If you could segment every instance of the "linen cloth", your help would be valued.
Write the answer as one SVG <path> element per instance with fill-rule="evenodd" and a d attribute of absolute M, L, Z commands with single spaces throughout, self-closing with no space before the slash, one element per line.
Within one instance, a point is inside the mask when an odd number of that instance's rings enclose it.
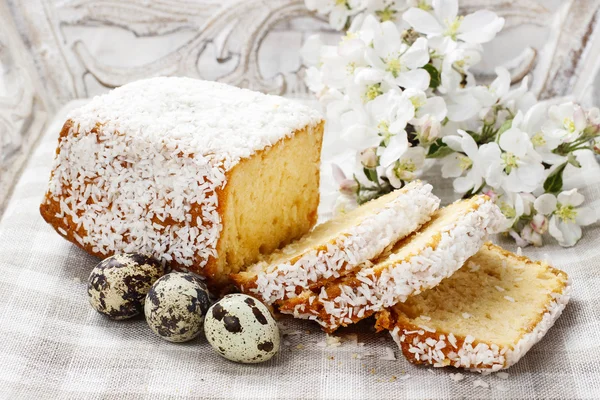
<path fill-rule="evenodd" d="M 573 297 L 557 324 L 518 364 L 509 369 L 507 380 L 496 374 L 483 376 L 458 370 L 412 366 L 404 358 L 387 333 L 373 334 L 371 320 L 337 332 L 341 347 L 326 346 L 324 334 L 315 323 L 283 317 L 279 321 L 283 334 L 281 351 L 271 361 L 255 365 L 237 364 L 224 359 L 214 352 L 203 336 L 187 344 L 171 344 L 155 336 L 142 318 L 120 322 L 107 320 L 88 305 L 86 282 L 90 271 L 98 261 L 59 236 L 40 217 L 38 208 L 47 183 L 63 114 L 59 114 L 42 139 L 15 189 L 14 194 L 0 223 L 0 399 L 53 399 L 88 398 L 92 399 L 225 398 L 283 399 L 522 398 L 600 398 L 600 223 L 586 228 L 584 238 L 576 247 L 564 249 L 552 242 L 541 248 L 524 248 L 524 254 L 536 259 L 546 258 L 569 274 L 573 281 Z M 333 188 L 328 160 L 342 159 L 348 155 L 335 151 L 335 140 L 326 141 L 324 150 L 323 213 L 330 207 Z M 600 169 L 596 166 L 591 172 L 572 178 L 590 185 L 583 191 L 590 206 L 600 210 Z M 452 199 L 451 183 L 432 177 L 435 192 L 447 202 Z M 497 242 L 514 251 L 514 243 L 498 237 Z M 457 382 L 450 378 L 457 372 L 464 373 L 464 379 Z M 395 353 L 396 360 L 389 360 L 389 349 Z M 490 387 L 474 386 L 481 380 Z"/>

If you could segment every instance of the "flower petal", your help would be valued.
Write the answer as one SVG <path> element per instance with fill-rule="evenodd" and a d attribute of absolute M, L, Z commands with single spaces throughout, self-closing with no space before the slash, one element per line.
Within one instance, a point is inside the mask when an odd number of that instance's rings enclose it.
<path fill-rule="evenodd" d="M 428 49 L 427 43 L 427 39 L 421 37 L 416 40 L 413 44 L 400 58 L 402 65 L 410 69 L 414 69 L 423 66 L 429 62 L 430 56 Z"/>
<path fill-rule="evenodd" d="M 455 178 L 461 176 L 464 171 L 461 165 L 461 155 L 457 154 L 458 153 L 453 153 L 443 159 L 442 164 L 441 170 L 443 178 Z"/>
<path fill-rule="evenodd" d="M 557 224 L 558 228 L 562 234 L 562 240 L 558 240 L 560 245 L 564 247 L 570 247 L 574 245 L 581 239 L 582 235 L 582 230 L 580 226 L 574 223 L 566 223 L 560 220 Z"/>
<path fill-rule="evenodd" d="M 577 188 L 573 188 L 573 189 L 566 191 L 561 192 L 557 197 L 559 203 L 563 205 L 570 205 L 576 207 L 582 204 L 585 199 L 582 194 L 578 193 Z"/>
<path fill-rule="evenodd" d="M 431 14 L 421 9 L 413 7 L 407 10 L 403 15 L 403 19 L 410 25 L 418 32 L 434 36 L 441 35 L 443 31 L 443 27 L 435 17 Z"/>
<path fill-rule="evenodd" d="M 458 0 L 433 0 L 432 4 L 435 14 L 439 21 L 444 21 L 448 20 L 450 21 L 454 20 L 457 16 L 458 12 Z"/>
<path fill-rule="evenodd" d="M 501 97 L 509 91 L 511 83 L 511 79 L 509 71 L 504 67 L 497 67 L 495 70 L 497 77 L 490 85 L 490 90 L 497 98 Z"/>
<path fill-rule="evenodd" d="M 398 160 L 405 153 L 408 148 L 408 143 L 406 131 L 402 131 L 402 132 L 392 136 L 388 144 L 384 149 L 380 157 L 380 165 L 386 167 Z"/>
<path fill-rule="evenodd" d="M 348 11 L 340 7 L 334 7 L 329 15 L 329 23 L 333 29 L 339 31 L 343 29 L 347 21 L 348 17 Z"/>
<path fill-rule="evenodd" d="M 516 175 L 519 181 L 520 189 L 518 192 L 533 192 L 537 188 L 541 186 L 544 180 L 544 166 L 540 163 L 535 163 L 531 164 L 527 164 L 523 165 L 516 169 Z"/>
<path fill-rule="evenodd" d="M 441 140 L 453 150 L 457 152 L 463 152 L 462 145 L 462 140 L 460 136 L 454 135 L 450 135 L 443 137 Z"/>
<path fill-rule="evenodd" d="M 347 179 L 346 176 L 338 164 L 333 163 L 331 164 L 332 170 L 332 174 L 335 181 L 338 185 L 340 184 Z"/>
<path fill-rule="evenodd" d="M 395 83 L 400 86 L 406 88 L 412 88 L 420 90 L 425 90 L 429 87 L 430 81 L 430 74 L 425 70 L 421 68 L 399 73 L 397 78 L 395 79 Z"/>
<path fill-rule="evenodd" d="M 586 226 L 597 222 L 598 218 L 596 211 L 588 207 L 583 207 L 578 209 L 577 208 L 576 223 L 581 226 Z"/>
<path fill-rule="evenodd" d="M 479 44 L 491 41 L 504 26 L 504 19 L 497 16 L 494 12 L 487 10 L 479 10 L 474 13 L 465 16 L 459 28 L 457 38 L 468 43 L 474 43 Z"/>
<path fill-rule="evenodd" d="M 519 129 L 515 128 L 511 128 L 506 131 L 500 136 L 499 144 L 501 148 L 505 151 L 512 153 L 518 157 L 522 158 L 526 155 L 530 142 L 529 136 L 524 132 Z"/>
<path fill-rule="evenodd" d="M 440 122 L 446 117 L 447 113 L 446 103 L 443 98 L 439 96 L 429 97 L 426 101 L 425 105 L 421 106 L 417 111 L 417 117 L 420 118 L 424 116 L 428 115 L 435 120 Z"/>
<path fill-rule="evenodd" d="M 540 213 L 544 215 L 549 215 L 556 210 L 557 204 L 557 198 L 552 194 L 548 193 L 544 193 L 535 200 L 534 205 L 535 210 Z"/>

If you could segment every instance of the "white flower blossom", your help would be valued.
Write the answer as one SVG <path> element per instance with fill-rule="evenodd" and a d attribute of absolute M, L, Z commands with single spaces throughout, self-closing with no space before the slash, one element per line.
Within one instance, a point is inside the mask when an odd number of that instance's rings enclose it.
<path fill-rule="evenodd" d="M 511 127 L 500 136 L 499 145 L 502 150 L 500 167 L 489 173 L 488 178 L 492 178 L 493 182 L 487 181 L 493 186 L 498 185 L 502 185 L 507 192 L 532 192 L 542 184 L 545 178 L 545 169 L 542 163 L 542 158 L 534 149 L 528 134 L 515 127 Z"/>
<path fill-rule="evenodd" d="M 547 216 L 551 216 L 549 226 L 549 232 L 558 241 L 561 246 L 568 247 L 575 245 L 580 239 L 582 235 L 581 226 L 589 225 L 597 221 L 597 216 L 594 210 L 588 207 L 579 207 L 584 201 L 584 196 L 579 193 L 576 188 L 570 190 L 561 192 L 558 196 L 548 193 L 543 194 L 537 198 L 534 204 L 536 211 Z"/>
<path fill-rule="evenodd" d="M 504 25 L 504 19 L 499 17 L 493 12 L 486 10 L 480 10 L 465 16 L 458 16 L 458 0 L 433 0 L 432 5 L 433 10 L 429 12 L 419 8 L 411 8 L 404 13 L 403 19 L 413 27 L 417 32 L 425 34 L 429 38 L 442 37 L 454 41 L 458 40 L 469 43 L 474 43 L 479 44 L 491 41 Z"/>
<path fill-rule="evenodd" d="M 421 147 L 412 147 L 407 149 L 404 153 L 398 160 L 398 161 L 388 166 L 385 170 L 385 176 L 389 179 L 390 183 L 394 188 L 398 188 L 402 187 L 402 181 L 410 181 L 418 177 L 418 172 L 423 166 L 425 159 L 425 149 Z"/>
<path fill-rule="evenodd" d="M 577 104 L 571 102 L 558 105 L 550 106 L 548 113 L 549 120 L 542 126 L 542 130 L 547 137 L 557 139 L 563 142 L 570 142 L 576 138 L 587 127 L 587 121 L 585 113 L 581 107 Z"/>
<path fill-rule="evenodd" d="M 380 80 L 405 88 L 413 88 L 423 90 L 429 88 L 430 78 L 429 72 L 421 68 L 428 63 L 430 57 L 427 45 L 427 40 L 424 38 L 417 39 L 410 47 L 401 40 L 400 33 L 397 28 L 393 23 L 388 21 L 381 24 L 375 33 L 373 38 L 372 47 L 367 48 L 365 52 L 365 56 L 370 66 L 377 70 L 381 75 Z"/>
<path fill-rule="evenodd" d="M 486 144 L 478 147 L 474 139 L 466 132 L 462 130 L 458 130 L 458 135 L 447 136 L 441 139 L 452 149 L 457 152 L 445 158 L 442 168 L 442 177 L 455 177 L 453 184 L 455 191 L 459 193 L 464 193 L 470 190 L 477 190 L 482 187 L 485 178 L 494 167 L 494 162 L 499 163 L 501 152 L 497 145 L 493 143 Z M 465 176 L 461 176 L 465 172 L 467 172 Z"/>
<path fill-rule="evenodd" d="M 332 28 L 338 30 L 343 29 L 347 22 L 348 18 L 360 12 L 364 7 L 364 1 L 360 0 L 305 0 L 305 4 L 308 9 L 324 15 L 329 15 L 329 23 Z"/>

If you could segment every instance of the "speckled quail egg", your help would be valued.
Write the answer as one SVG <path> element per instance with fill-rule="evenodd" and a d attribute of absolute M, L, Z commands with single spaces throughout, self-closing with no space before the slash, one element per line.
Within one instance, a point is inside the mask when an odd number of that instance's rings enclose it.
<path fill-rule="evenodd" d="M 213 348 L 222 356 L 232 361 L 244 363 L 257 363 L 269 360 L 278 352 L 280 344 L 280 337 L 278 325 L 265 305 L 252 297 L 242 294 L 232 294 L 226 296 L 211 307 L 206 316 L 204 329 L 206 337 Z"/>
<path fill-rule="evenodd" d="M 171 342 L 183 342 L 191 340 L 198 336 L 202 330 L 204 318 L 211 304 L 211 296 L 204 282 L 197 276 L 190 273 L 172 272 L 158 279 L 147 294 L 144 310 L 147 323 L 152 330 L 160 337 Z"/>
<path fill-rule="evenodd" d="M 88 279 L 88 291 L 90 303 L 95 310 L 113 319 L 118 320 L 130 318 L 142 313 L 145 297 L 153 283 L 166 272 L 162 263 L 150 256 L 139 254 L 117 254 L 105 259 L 95 266 Z"/>

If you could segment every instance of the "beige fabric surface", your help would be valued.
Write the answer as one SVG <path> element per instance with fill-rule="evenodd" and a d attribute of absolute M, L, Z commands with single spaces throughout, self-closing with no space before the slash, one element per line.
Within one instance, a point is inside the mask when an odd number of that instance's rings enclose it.
<path fill-rule="evenodd" d="M 546 258 L 573 278 L 573 298 L 562 316 L 546 337 L 515 366 L 508 370 L 508 379 L 502 379 L 495 374 L 486 376 L 468 372 L 461 382 L 453 382 L 450 374 L 460 371 L 411 366 L 387 335 L 369 333 L 369 324 L 337 332 L 343 341 L 341 347 L 323 347 L 325 336 L 315 323 L 282 318 L 280 324 L 284 334 L 282 349 L 274 359 L 261 365 L 242 365 L 227 361 L 214 352 L 203 337 L 186 344 L 172 344 L 155 337 L 143 319 L 115 322 L 102 317 L 89 307 L 85 286 L 89 272 L 98 261 L 61 238 L 39 217 L 38 206 L 46 186 L 60 125 L 65 115 L 59 115 L 41 142 L 15 189 L 14 194 L 0 223 L 0 399 L 90 398 L 95 399 L 219 398 L 296 399 L 512 398 L 600 398 L 600 223 L 585 229 L 585 237 L 575 248 L 563 249 L 552 243 L 540 249 L 526 248 L 523 253 L 535 259 Z M 577 178 L 591 185 L 584 191 L 590 206 L 600 210 L 600 173 L 597 169 Z M 436 193 L 448 201 L 452 198 L 450 184 L 432 179 Z M 326 162 L 324 166 L 324 193 L 331 187 L 328 177 L 331 169 Z M 327 143 L 324 158 L 343 157 L 333 153 L 334 143 Z M 385 360 L 387 349 L 393 349 L 397 360 Z M 477 378 L 489 384 L 489 388 L 474 387 Z M 515 251 L 513 243 L 501 240 L 502 244 Z"/>

